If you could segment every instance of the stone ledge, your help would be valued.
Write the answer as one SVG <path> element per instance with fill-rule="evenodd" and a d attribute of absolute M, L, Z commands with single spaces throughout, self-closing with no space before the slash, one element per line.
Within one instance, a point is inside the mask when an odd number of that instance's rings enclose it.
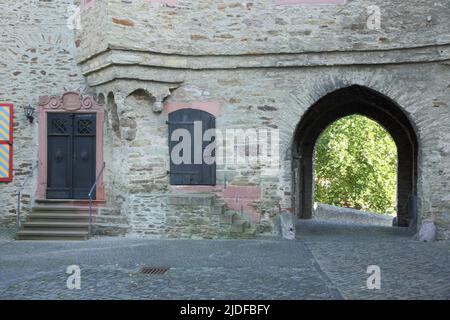
<path fill-rule="evenodd" d="M 169 82 L 183 82 L 183 77 L 167 78 L 161 77 L 161 67 L 167 71 L 174 70 L 180 72 L 184 70 L 200 70 L 269 68 L 315 67 L 326 66 L 371 65 L 437 62 L 444 63 L 450 61 L 450 43 L 422 47 L 387 50 L 359 51 L 325 52 L 265 54 L 257 55 L 191 56 L 170 55 L 148 52 L 143 52 L 130 50 L 116 49 L 103 52 L 89 60 L 80 63 L 83 75 L 87 77 L 92 86 L 120 78 L 125 78 L 129 72 L 136 74 L 149 72 L 149 68 L 155 68 L 156 75 L 146 80 Z M 106 70 L 112 68 L 114 71 L 112 75 Z"/>
<path fill-rule="evenodd" d="M 82 71 L 85 76 L 91 73 L 113 65 L 138 65 L 142 66 L 175 69 L 191 69 L 195 70 L 216 69 L 253 68 L 288 67 L 333 66 L 347 65 L 407 63 L 415 62 L 448 61 L 450 57 L 450 43 L 442 43 L 433 45 L 380 50 L 363 50 L 285 53 L 252 54 L 232 55 L 202 55 L 204 56 L 168 54 L 153 52 L 145 52 L 118 48 L 105 51 L 88 60 L 80 62 L 82 66 Z"/>
<path fill-rule="evenodd" d="M 130 232 L 130 227 L 126 224 L 103 223 L 102 223 L 94 223 L 92 226 L 92 231 L 93 235 L 98 236 L 116 236 L 125 235 Z"/>

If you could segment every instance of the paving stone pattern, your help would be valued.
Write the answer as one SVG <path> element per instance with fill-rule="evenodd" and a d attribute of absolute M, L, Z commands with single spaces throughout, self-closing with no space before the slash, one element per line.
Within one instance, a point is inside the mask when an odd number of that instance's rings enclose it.
<path fill-rule="evenodd" d="M 450 246 L 448 241 L 424 243 L 413 240 L 412 236 L 403 230 L 384 227 L 369 227 L 353 225 L 323 223 L 316 221 L 301 222 L 298 227 L 297 240 L 291 241 L 268 238 L 260 238 L 256 240 L 160 240 L 128 237 L 96 239 L 84 242 L 16 242 L 0 239 L 0 299 L 164 299 L 336 299 L 450 299 Z M 66 267 L 73 264 L 81 266 L 81 290 L 68 290 L 66 284 L 67 278 Z M 381 269 L 381 290 L 368 290 L 365 282 L 369 276 L 366 272 L 369 265 L 378 265 Z M 142 266 L 169 267 L 169 271 L 163 275 L 152 276 L 139 273 Z"/>

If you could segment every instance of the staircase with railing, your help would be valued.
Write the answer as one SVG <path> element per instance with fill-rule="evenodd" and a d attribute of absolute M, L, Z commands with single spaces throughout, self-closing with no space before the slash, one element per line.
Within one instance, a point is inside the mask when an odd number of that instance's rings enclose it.
<path fill-rule="evenodd" d="M 107 163 L 103 162 L 102 168 L 98 175 L 97 176 L 95 181 L 90 190 L 88 195 L 89 199 L 89 237 L 93 236 L 92 235 L 92 206 L 94 191 L 95 191 L 97 186 L 100 179 L 103 175 L 106 164 Z"/>
<path fill-rule="evenodd" d="M 17 191 L 16 195 L 17 197 L 16 221 L 16 226 L 17 230 L 20 230 L 21 226 L 21 201 L 22 193 L 25 188 L 30 180 L 30 179 L 34 173 L 34 172 L 38 166 L 38 162 L 36 162 L 32 167 L 30 171 L 26 177 Z"/>
<path fill-rule="evenodd" d="M 92 236 L 92 226 L 97 218 L 99 211 L 105 207 L 105 201 L 94 200 L 94 192 L 103 173 L 105 168 L 104 162 L 102 168 L 92 186 L 88 195 L 89 200 L 57 199 L 36 199 L 30 213 L 28 214 L 25 222 L 20 226 L 20 230 L 16 236 L 16 240 L 86 240 Z M 20 222 L 20 214 L 18 210 L 18 220 Z"/>

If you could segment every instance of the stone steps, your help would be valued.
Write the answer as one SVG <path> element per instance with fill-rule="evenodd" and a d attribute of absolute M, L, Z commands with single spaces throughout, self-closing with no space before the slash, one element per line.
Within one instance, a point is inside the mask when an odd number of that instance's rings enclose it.
<path fill-rule="evenodd" d="M 68 212 L 63 213 L 57 212 L 41 212 L 37 213 L 30 213 L 27 217 L 27 221 L 44 222 L 60 221 L 71 222 L 89 222 L 89 214 L 87 213 L 82 214 L 78 213 Z M 95 218 L 93 215 L 93 221 Z"/>
<path fill-rule="evenodd" d="M 37 212 L 35 213 L 43 212 L 48 213 L 52 212 L 65 213 L 69 213 L 73 212 L 80 213 L 84 213 L 88 214 L 89 212 L 89 207 L 83 206 L 79 206 L 57 205 L 40 205 L 38 206 L 33 206 L 31 212 Z M 98 213 L 99 209 L 93 206 L 92 211 L 93 214 Z"/>
<path fill-rule="evenodd" d="M 171 194 L 168 198 L 167 202 L 173 212 L 170 219 L 165 220 L 170 226 L 168 234 L 169 237 L 175 237 L 179 236 L 183 237 L 214 238 L 254 238 L 254 229 L 246 215 L 232 210 L 228 210 L 226 203 L 214 193 L 182 193 L 180 194 Z M 180 211 L 180 215 L 174 214 Z M 183 222 L 183 214 L 186 218 Z M 177 229 L 177 232 L 172 231 Z"/>
<path fill-rule="evenodd" d="M 88 231 L 73 231 L 63 230 L 65 231 L 51 229 L 37 230 L 22 230 L 17 233 L 16 238 L 18 240 L 67 240 L 87 240 L 89 236 Z"/>
<path fill-rule="evenodd" d="M 17 240 L 87 240 L 89 237 L 89 201 L 85 200 L 59 199 L 36 199 L 32 208 L 16 237 Z M 106 202 L 94 200 L 92 203 L 92 228 L 91 230 L 93 235 L 106 235 L 111 236 L 122 235 L 128 232 L 129 227 L 126 218 L 120 215 L 120 211 L 116 208 L 106 206 Z"/>
<path fill-rule="evenodd" d="M 27 219 L 22 226 L 22 230 L 17 233 L 16 238 L 18 240 L 86 240 L 89 236 L 89 213 L 77 213 L 77 210 L 72 211 L 67 209 L 62 211 L 56 210 L 37 211 L 33 210 L 27 217 Z"/>
<path fill-rule="evenodd" d="M 89 202 L 89 200 L 76 199 L 36 199 L 33 201 L 37 204 L 61 205 L 67 205 L 74 206 L 79 205 L 84 206 L 88 206 Z M 97 206 L 106 204 L 106 200 L 92 200 L 92 202 L 93 206 Z"/>
<path fill-rule="evenodd" d="M 51 222 L 43 221 L 28 221 L 23 224 L 23 230 L 31 230 L 40 231 L 49 230 L 62 231 L 66 230 L 73 231 L 84 231 L 88 230 L 89 226 L 89 222 L 78 222 L 56 221 L 58 222 L 50 221 Z"/>
<path fill-rule="evenodd" d="M 225 202 L 221 199 L 215 197 L 213 201 L 212 207 L 215 212 L 220 215 L 221 219 L 225 225 L 227 225 L 229 229 L 223 236 L 234 239 L 239 238 L 254 238 L 256 235 L 256 229 L 251 224 L 248 218 L 243 214 L 239 212 L 228 210 Z"/>
<path fill-rule="evenodd" d="M 89 223 L 90 219 L 89 208 L 89 202 L 81 200 L 41 200 L 37 199 L 31 210 L 22 226 L 22 228 L 16 235 L 16 240 L 87 240 L 89 237 Z M 105 201 L 93 201 L 92 212 L 92 222 L 94 224 Z"/>
<path fill-rule="evenodd" d="M 36 200 L 20 231 L 17 235 L 17 240 L 85 240 L 89 238 L 89 201 L 71 200 Z M 255 229 L 245 214 L 227 209 L 226 203 L 213 194 L 177 194 L 169 198 L 169 204 L 182 210 L 204 208 L 205 216 L 192 216 L 191 220 L 199 225 L 204 224 L 205 230 L 205 236 L 211 237 L 238 238 L 253 238 L 255 234 Z M 92 234 L 113 236 L 127 234 L 129 227 L 126 217 L 122 216 L 117 208 L 105 207 L 104 202 L 98 201 L 92 206 Z M 201 231 L 186 229 L 186 236 L 201 236 Z M 176 221 L 178 227 L 182 229 L 185 225 Z"/>

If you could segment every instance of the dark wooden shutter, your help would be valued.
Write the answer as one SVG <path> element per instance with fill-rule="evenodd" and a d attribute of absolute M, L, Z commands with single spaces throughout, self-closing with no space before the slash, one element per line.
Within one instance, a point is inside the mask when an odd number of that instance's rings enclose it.
<path fill-rule="evenodd" d="M 194 164 L 194 154 L 195 150 L 194 143 L 192 143 L 191 154 L 191 163 L 189 164 L 184 163 L 176 165 L 171 157 L 170 166 L 170 181 L 171 185 L 216 185 L 216 164 L 207 164 L 203 158 L 201 164 Z M 206 130 L 211 129 L 215 129 L 215 117 L 207 112 L 194 109 L 181 109 L 169 114 L 169 150 L 171 156 L 173 148 L 181 141 L 171 141 L 172 134 L 178 129 L 186 129 L 190 134 L 193 140 L 194 134 L 194 123 L 199 120 L 202 124 L 202 137 Z M 202 155 L 204 149 L 212 142 L 210 141 L 202 141 Z"/>

